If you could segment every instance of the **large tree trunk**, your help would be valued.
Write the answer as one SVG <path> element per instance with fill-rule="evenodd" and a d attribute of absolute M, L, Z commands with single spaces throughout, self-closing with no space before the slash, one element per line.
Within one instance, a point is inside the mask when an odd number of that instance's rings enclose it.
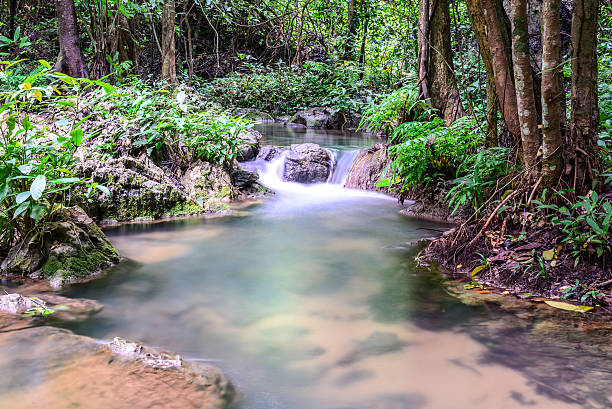
<path fill-rule="evenodd" d="M 597 86 L 598 76 L 597 47 L 598 0 L 575 0 L 573 4 L 572 29 L 572 78 L 571 101 L 571 139 L 574 145 L 575 163 L 573 186 L 578 193 L 586 193 L 591 187 L 595 170 L 600 169 L 600 162 L 597 150 L 597 139 L 599 123 L 599 116 Z"/>
<path fill-rule="evenodd" d="M 166 0 L 163 7 L 162 20 L 162 78 L 172 84 L 176 84 L 175 40 L 175 35 L 174 31 L 175 27 L 175 0 Z"/>
<path fill-rule="evenodd" d="M 495 77 L 493 67 L 493 63 L 486 31 L 483 10 L 479 0 L 466 0 L 467 9 L 472 23 L 472 27 L 478 43 L 480 53 L 485 67 L 486 77 L 486 109 L 487 131 L 485 142 L 487 147 L 493 147 L 498 145 L 497 122 L 497 107 L 498 105 L 495 84 Z"/>
<path fill-rule="evenodd" d="M 420 96 L 430 100 L 430 104 L 439 111 L 440 115 L 448 125 L 466 114 L 461 102 L 454 72 L 453 57 L 450 36 L 450 19 L 449 0 L 421 0 L 419 40 L 421 45 L 419 59 L 421 89 Z"/>
<path fill-rule="evenodd" d="M 358 24 L 357 11 L 357 0 L 348 0 L 347 19 L 347 38 L 345 43 L 343 60 L 354 60 L 354 53 L 355 39 L 357 35 Z"/>
<path fill-rule="evenodd" d="M 516 93 L 513 79 L 511 59 L 509 53 L 510 47 L 505 25 L 503 10 L 498 0 L 481 0 L 488 37 L 488 42 L 492 60 L 495 79 L 495 89 L 501 113 L 508 130 L 515 140 L 520 141 L 521 131 L 518 116 Z"/>
<path fill-rule="evenodd" d="M 544 0 L 542 14 L 543 29 L 542 74 L 542 188 L 553 188 L 557 183 L 561 174 L 562 168 L 563 141 L 561 130 L 561 100 L 562 92 L 559 86 L 560 82 L 561 51 L 560 46 L 560 10 L 561 0 Z"/>
<path fill-rule="evenodd" d="M 58 29 L 60 50 L 55 70 L 74 77 L 85 78 L 89 77 L 87 68 L 83 54 L 80 47 L 80 38 L 78 30 L 74 0 L 55 0 L 58 23 Z"/>
<path fill-rule="evenodd" d="M 529 53 L 529 38 L 527 26 L 527 9 L 526 0 L 512 0 L 512 41 L 513 61 L 518 115 L 520 126 L 523 155 L 523 161 L 529 178 L 533 183 L 539 175 L 538 162 L 538 153 L 540 145 L 540 140 L 538 126 L 538 119 L 533 84 L 532 70 Z"/>

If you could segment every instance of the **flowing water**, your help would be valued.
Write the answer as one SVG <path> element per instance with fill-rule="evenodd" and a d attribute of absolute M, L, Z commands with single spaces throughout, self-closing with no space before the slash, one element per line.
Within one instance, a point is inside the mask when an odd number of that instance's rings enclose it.
<path fill-rule="evenodd" d="M 610 351 L 608 341 L 582 335 L 570 326 L 554 326 L 533 316 L 523 317 L 483 303 L 466 304 L 453 295 L 452 285 L 435 269 L 415 266 L 416 248 L 410 244 L 444 230 L 448 226 L 398 216 L 399 205 L 391 197 L 341 188 L 355 151 L 352 142 L 344 150 L 337 140 L 324 144 L 333 148 L 337 163 L 329 183 L 309 186 L 283 182 L 279 175 L 280 162 L 254 164 L 261 171 L 261 181 L 277 192 L 275 198 L 230 217 L 178 220 L 146 225 L 126 225 L 106 231 L 113 243 L 130 261 L 120 265 L 106 278 L 68 289 L 68 295 L 96 299 L 105 305 L 103 312 L 87 321 L 69 326 L 74 332 L 102 339 L 121 336 L 174 350 L 185 358 L 212 362 L 228 374 L 244 396 L 237 409 L 378 409 L 445 408 L 459 409 L 612 407 Z"/>

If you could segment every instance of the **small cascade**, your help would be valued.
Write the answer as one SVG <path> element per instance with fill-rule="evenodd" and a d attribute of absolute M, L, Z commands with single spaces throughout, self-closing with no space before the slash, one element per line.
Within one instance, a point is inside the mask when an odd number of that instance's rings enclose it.
<path fill-rule="evenodd" d="M 280 156 L 269 162 L 259 161 L 250 162 L 250 169 L 257 171 L 260 177 L 259 182 L 276 193 L 277 197 L 275 203 L 279 206 L 290 207 L 301 207 L 348 200 L 365 199 L 363 198 L 395 200 L 391 197 L 378 193 L 351 189 L 347 189 L 343 187 L 353 162 L 360 150 L 330 150 L 334 159 L 334 163 L 331 176 L 326 183 L 304 184 L 286 181 L 283 176 L 285 159 L 289 151 L 283 152 Z"/>
<path fill-rule="evenodd" d="M 350 170 L 355 159 L 358 155 L 360 151 L 359 149 L 353 149 L 349 150 L 335 150 L 334 155 L 334 164 L 332 174 L 328 183 L 335 185 L 339 185 L 344 186 Z"/>

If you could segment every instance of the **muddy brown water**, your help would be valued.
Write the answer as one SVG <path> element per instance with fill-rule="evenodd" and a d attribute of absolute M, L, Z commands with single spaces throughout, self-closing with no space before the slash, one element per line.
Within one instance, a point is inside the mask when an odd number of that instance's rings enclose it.
<path fill-rule="evenodd" d="M 369 409 L 612 408 L 612 357 L 608 332 L 586 332 L 574 327 L 568 312 L 540 313 L 509 311 L 492 302 L 465 302 L 454 293 L 456 286 L 434 268 L 417 267 L 414 260 L 418 250 L 411 243 L 444 230 L 446 225 L 398 216 L 399 204 L 387 197 L 346 190 L 339 185 L 299 186 L 278 181 L 276 198 L 248 208 L 238 217 L 181 220 L 145 225 L 127 225 L 108 230 L 111 241 L 129 261 L 116 267 L 108 276 L 94 282 L 70 287 L 64 295 L 95 299 L 106 306 L 101 313 L 82 322 L 64 325 L 76 333 L 106 341 L 118 335 L 172 350 L 191 360 L 213 363 L 229 375 L 244 397 L 235 409 Z M 43 370 L 27 370 L 37 363 L 6 354 L 17 346 L 1 343 L 0 407 L 8 401 L 1 396 L 28 396 L 47 384 L 51 388 L 70 378 L 52 378 Z M 24 374 L 35 373 L 35 380 L 22 376 L 19 383 L 9 382 L 11 370 Z M 113 393 L 113 382 L 99 384 L 105 393 Z M 103 407 L 122 407 L 115 400 Z"/>

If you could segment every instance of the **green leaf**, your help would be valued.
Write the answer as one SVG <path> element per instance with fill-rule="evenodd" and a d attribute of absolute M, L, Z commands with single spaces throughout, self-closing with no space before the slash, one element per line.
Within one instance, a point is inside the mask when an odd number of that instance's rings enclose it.
<path fill-rule="evenodd" d="M 47 181 L 45 176 L 43 175 L 38 175 L 34 180 L 30 188 L 30 192 L 32 197 L 34 200 L 38 200 L 41 198 L 46 186 Z"/>
<path fill-rule="evenodd" d="M 24 202 L 28 199 L 29 199 L 31 195 L 30 191 L 20 192 L 16 197 L 16 203 L 19 204 L 23 203 Z"/>
<path fill-rule="evenodd" d="M 78 146 L 81 144 L 83 137 L 84 134 L 82 129 L 78 128 L 77 129 L 73 129 L 70 133 L 71 141 L 73 145 Z"/>
<path fill-rule="evenodd" d="M 0 202 L 1 202 L 8 196 L 9 190 L 9 185 L 8 183 L 4 183 L 1 187 L 0 185 Z"/>
<path fill-rule="evenodd" d="M 49 69 L 51 69 L 51 65 L 45 60 L 41 59 L 37 61 L 46 68 Z"/>
<path fill-rule="evenodd" d="M 24 201 L 26 202 L 21 203 L 17 209 L 16 209 L 14 214 L 13 215 L 13 219 L 15 219 L 23 214 L 28 208 L 30 204 L 30 202 L 28 201 Z"/>
<path fill-rule="evenodd" d="M 45 208 L 42 206 L 38 205 L 34 205 L 31 210 L 30 213 L 30 217 L 35 220 L 38 221 L 39 221 L 42 215 Z"/>
<path fill-rule="evenodd" d="M 111 194 L 108 188 L 102 185 L 95 185 L 96 188 L 105 194 L 109 196 Z"/>
<path fill-rule="evenodd" d="M 586 220 L 590 227 L 599 235 L 603 235 L 604 233 L 600 226 L 598 226 L 596 222 L 590 217 L 587 217 Z"/>

